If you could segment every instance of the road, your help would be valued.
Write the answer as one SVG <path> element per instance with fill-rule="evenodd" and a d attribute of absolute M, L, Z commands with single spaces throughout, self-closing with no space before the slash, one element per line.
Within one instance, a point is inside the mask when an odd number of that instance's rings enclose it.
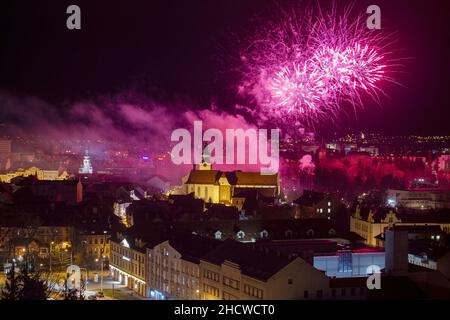
<path fill-rule="evenodd" d="M 145 298 L 138 295 L 130 289 L 116 281 L 113 280 L 108 271 L 105 271 L 103 275 L 103 290 L 105 297 L 103 298 L 98 298 L 98 300 L 150 300 L 149 298 Z M 88 280 L 87 287 L 84 293 L 86 298 L 91 295 L 94 295 L 101 290 L 100 277 L 96 279 L 94 278 L 95 273 L 101 273 L 94 271 L 90 271 Z M 50 285 L 56 293 L 64 290 L 64 286 L 62 284 L 61 279 L 63 279 L 66 273 L 53 273 L 51 277 L 48 278 Z M 2 274 L 0 274 L 0 288 L 4 286 L 5 280 L 5 276 Z M 51 296 L 57 299 L 61 299 L 57 293 Z"/>

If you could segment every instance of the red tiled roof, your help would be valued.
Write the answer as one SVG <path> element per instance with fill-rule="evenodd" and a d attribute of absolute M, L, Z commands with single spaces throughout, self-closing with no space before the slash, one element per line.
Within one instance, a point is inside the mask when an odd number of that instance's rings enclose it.
<path fill-rule="evenodd" d="M 191 170 L 189 177 L 187 181 L 188 184 L 217 184 L 221 177 L 225 177 L 231 185 L 255 185 L 274 186 L 278 186 L 278 175 L 263 175 L 258 172 L 245 172 L 239 171 L 223 172 L 216 170 Z"/>

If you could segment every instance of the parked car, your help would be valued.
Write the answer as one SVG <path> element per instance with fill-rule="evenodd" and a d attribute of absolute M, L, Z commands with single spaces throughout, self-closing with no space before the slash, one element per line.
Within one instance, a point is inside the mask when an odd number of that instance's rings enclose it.
<path fill-rule="evenodd" d="M 94 295 L 89 295 L 88 298 L 88 300 L 97 300 L 97 297 Z"/>

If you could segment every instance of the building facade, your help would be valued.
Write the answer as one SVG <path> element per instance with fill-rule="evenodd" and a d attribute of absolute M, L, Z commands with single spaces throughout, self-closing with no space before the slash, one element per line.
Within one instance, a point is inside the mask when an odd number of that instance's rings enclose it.
<path fill-rule="evenodd" d="M 384 234 L 385 230 L 393 226 L 440 226 L 443 232 L 450 234 L 450 216 L 444 214 L 424 213 L 418 214 L 408 213 L 400 214 L 391 209 L 387 212 L 384 210 L 375 211 L 370 209 L 367 216 L 361 214 L 361 211 L 358 205 L 355 212 L 350 218 L 350 231 L 354 232 L 364 238 L 367 245 L 372 246 L 378 246 L 380 242 L 377 237 L 381 234 Z"/>
<path fill-rule="evenodd" d="M 295 258 L 289 259 L 283 256 L 247 248 L 243 245 L 232 240 L 225 240 L 222 244 L 202 258 L 200 264 L 200 283 L 201 299 L 208 300 L 286 300 L 309 299 L 321 299 L 330 297 L 329 279 L 324 273 L 318 270 L 301 258 Z"/>
<path fill-rule="evenodd" d="M 159 244 L 152 248 L 147 248 L 148 264 L 148 273 L 150 291 L 150 297 L 157 300 L 169 298 L 188 300 L 199 300 L 199 264 L 183 258 L 182 254 L 171 245 L 169 239 Z"/>
<path fill-rule="evenodd" d="M 85 256 L 89 256 L 98 259 L 108 259 L 110 256 L 110 235 L 106 233 L 102 232 L 98 233 L 95 232 L 82 234 L 80 236 L 82 252 Z"/>
<path fill-rule="evenodd" d="M 219 203 L 227 205 L 241 205 L 241 200 L 239 195 L 240 191 L 252 189 L 257 190 L 266 197 L 277 197 L 280 191 L 278 174 L 270 175 L 263 175 L 257 172 L 244 172 L 240 171 L 224 172 L 217 170 L 213 170 L 211 165 L 203 162 L 199 167 L 192 170 L 188 176 L 183 179 L 183 190 L 184 194 L 194 193 L 195 198 L 202 199 L 207 203 Z"/>
<path fill-rule="evenodd" d="M 403 207 L 413 209 L 419 209 L 424 210 L 435 209 L 450 208 L 450 189 L 436 188 L 419 188 L 415 189 L 404 189 L 406 190 L 391 189 L 387 190 L 387 194 L 388 202 L 398 207 Z"/>
<path fill-rule="evenodd" d="M 111 250 L 110 253 L 110 266 L 111 274 L 116 282 L 117 281 L 138 294 L 145 297 L 147 296 L 147 264 L 145 243 L 138 239 L 132 241 L 126 238 L 121 239 L 115 239 L 110 241 Z"/>
<path fill-rule="evenodd" d="M 0 182 L 6 183 L 10 183 L 12 178 L 20 177 L 24 177 L 35 176 L 39 180 L 66 180 L 69 178 L 69 174 L 65 171 L 60 173 L 59 170 L 52 170 L 40 169 L 36 167 L 31 167 L 28 169 L 18 169 L 17 171 L 0 174 Z"/>

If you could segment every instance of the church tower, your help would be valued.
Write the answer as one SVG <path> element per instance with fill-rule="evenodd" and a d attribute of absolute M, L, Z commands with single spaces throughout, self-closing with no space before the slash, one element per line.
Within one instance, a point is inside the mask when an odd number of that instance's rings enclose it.
<path fill-rule="evenodd" d="M 91 164 L 90 157 L 88 153 L 88 150 L 85 150 L 85 154 L 84 154 L 82 166 L 79 169 L 79 173 L 84 174 L 92 174 L 93 172 L 93 168 Z"/>
<path fill-rule="evenodd" d="M 212 170 L 211 157 L 210 152 L 208 149 L 206 144 L 205 144 L 203 149 L 202 160 L 198 167 L 198 170 Z"/>

